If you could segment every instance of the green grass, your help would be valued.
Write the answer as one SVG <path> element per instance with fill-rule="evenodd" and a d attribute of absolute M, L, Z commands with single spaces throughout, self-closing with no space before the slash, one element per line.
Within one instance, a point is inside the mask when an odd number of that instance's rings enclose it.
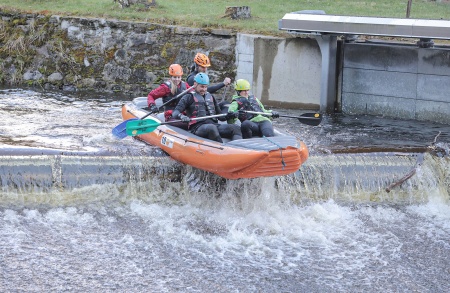
<path fill-rule="evenodd" d="M 140 5 L 134 5 L 129 8 L 121 9 L 119 3 L 109 0 L 0 0 L 0 9 L 4 11 L 15 11 L 19 12 L 67 15 L 72 16 L 95 17 L 124 20 L 139 21 L 187 26 L 206 28 L 226 28 L 242 32 L 276 35 L 282 34 L 278 29 L 278 20 L 282 18 L 285 13 L 302 10 L 324 10 L 327 14 L 361 16 L 406 18 L 406 8 L 408 0 L 379 0 L 367 1 L 345 0 L 242 0 L 238 1 L 222 0 L 156 0 L 157 6 L 146 10 Z M 439 3 L 431 0 L 413 0 L 410 18 L 437 19 L 450 20 L 450 0 L 443 0 Z M 252 18 L 248 20 L 234 20 L 223 18 L 226 6 L 250 6 Z"/>

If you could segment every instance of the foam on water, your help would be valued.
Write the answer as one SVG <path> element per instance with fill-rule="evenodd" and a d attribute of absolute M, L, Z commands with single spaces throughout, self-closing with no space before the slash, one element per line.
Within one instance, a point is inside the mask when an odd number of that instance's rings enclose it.
<path fill-rule="evenodd" d="M 401 292 L 406 288 L 418 288 L 425 293 L 430 285 L 438 289 L 445 289 L 445 283 L 435 283 L 433 277 L 445 278 L 445 266 L 449 264 L 442 258 L 449 250 L 449 198 L 440 194 L 430 198 L 429 202 L 405 206 L 375 203 L 369 204 L 338 203 L 332 199 L 300 205 L 281 195 L 275 184 L 276 178 L 228 181 L 220 196 L 206 188 L 190 189 L 191 181 L 173 182 L 131 183 L 122 191 L 111 186 L 85 187 L 72 191 L 72 196 L 86 199 L 31 209 L 18 207 L 0 210 L 0 240 L 6 266 L 4 272 L 11 282 L 25 288 L 32 285 L 42 289 L 56 287 L 70 290 L 70 284 L 85 284 L 95 291 L 107 288 L 125 289 L 154 286 L 163 291 L 174 291 L 179 285 L 206 292 L 211 292 L 209 279 L 221 283 L 220 293 L 232 290 L 263 290 L 269 292 L 310 289 L 315 290 L 347 291 L 357 287 L 370 292 L 372 287 Z M 440 259 L 425 273 L 410 266 L 410 259 L 425 265 L 431 256 L 425 251 L 433 251 L 433 260 Z M 26 277 L 29 271 L 25 264 L 40 272 L 34 277 L 41 281 L 37 284 L 26 278 L 22 281 L 14 276 L 19 268 Z M 19 256 L 20 264 L 12 260 L 13 255 Z M 48 274 L 55 274 L 53 279 L 44 281 Z M 418 236 L 422 241 L 415 243 Z M 178 275 L 181 270 L 185 277 Z"/>

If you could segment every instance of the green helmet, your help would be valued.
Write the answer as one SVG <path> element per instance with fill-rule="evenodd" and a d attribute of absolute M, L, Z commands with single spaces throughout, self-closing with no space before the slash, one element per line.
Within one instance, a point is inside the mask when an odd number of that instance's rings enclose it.
<path fill-rule="evenodd" d="M 250 84 L 247 80 L 243 79 L 237 79 L 234 85 L 236 91 L 239 91 L 250 90 Z"/>

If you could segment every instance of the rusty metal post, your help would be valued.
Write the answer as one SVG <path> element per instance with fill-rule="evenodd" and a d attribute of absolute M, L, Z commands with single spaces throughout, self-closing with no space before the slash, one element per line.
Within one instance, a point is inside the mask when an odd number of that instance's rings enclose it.
<path fill-rule="evenodd" d="M 408 0 L 407 7 L 406 18 L 409 18 L 410 16 L 411 8 L 412 4 L 412 0 Z"/>

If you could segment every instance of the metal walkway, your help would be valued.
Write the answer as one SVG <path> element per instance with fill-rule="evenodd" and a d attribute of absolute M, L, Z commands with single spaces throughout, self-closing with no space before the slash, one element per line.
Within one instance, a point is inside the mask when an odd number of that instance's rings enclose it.
<path fill-rule="evenodd" d="M 411 38 L 446 39 L 450 39 L 450 21 L 444 20 L 410 19 L 387 18 L 371 17 L 342 16 L 321 14 L 314 14 L 298 12 L 286 13 L 279 23 L 279 29 L 297 33 L 322 34 L 351 35 L 361 35 L 384 36 Z"/>
<path fill-rule="evenodd" d="M 324 11 L 318 10 L 305 10 L 301 11 L 288 13 L 278 22 L 279 30 L 283 30 L 293 34 L 307 34 L 315 36 L 320 48 L 322 56 L 321 85 L 320 112 L 335 113 L 335 107 L 336 93 L 337 83 L 336 60 L 338 59 L 337 38 L 342 37 L 348 41 L 352 41 L 356 40 L 358 35 L 401 37 L 404 38 L 419 38 L 417 46 L 423 48 L 429 48 L 434 46 L 433 39 L 437 39 L 450 40 L 450 21 L 442 20 L 410 19 L 346 16 L 326 15 Z"/>

